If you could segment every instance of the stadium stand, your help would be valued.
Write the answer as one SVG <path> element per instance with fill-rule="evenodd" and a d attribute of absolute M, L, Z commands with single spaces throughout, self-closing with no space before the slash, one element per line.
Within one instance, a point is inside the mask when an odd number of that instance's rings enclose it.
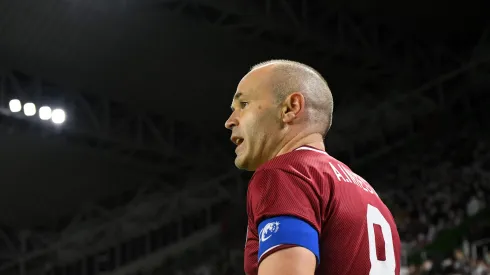
<path fill-rule="evenodd" d="M 474 131 L 469 127 L 459 137 L 433 143 L 429 148 L 419 147 L 410 154 L 397 154 L 397 164 L 401 162 L 400 168 L 394 173 L 386 175 L 388 182 L 397 182 L 398 188 L 383 194 L 393 210 L 403 242 L 405 256 L 417 250 L 424 262 L 422 269 L 441 267 L 439 263 L 435 264 L 436 260 L 447 255 L 453 249 L 465 242 L 474 243 L 490 236 L 488 213 L 485 208 L 489 203 L 490 179 L 484 168 L 484 162 L 489 160 L 488 149 L 489 144 L 471 138 Z M 466 251 L 465 255 L 470 256 L 474 259 L 483 257 L 483 251 L 469 255 L 471 251 Z M 446 258 L 443 266 L 449 265 Z"/>

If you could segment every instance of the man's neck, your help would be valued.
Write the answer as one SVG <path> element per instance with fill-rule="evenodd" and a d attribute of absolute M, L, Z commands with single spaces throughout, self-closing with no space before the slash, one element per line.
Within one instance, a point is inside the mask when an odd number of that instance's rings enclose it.
<path fill-rule="evenodd" d="M 276 155 L 277 156 L 285 154 L 290 152 L 302 146 L 307 146 L 315 148 L 322 151 L 325 151 L 325 146 L 323 141 L 323 137 L 320 134 L 316 133 L 314 134 L 310 134 L 306 136 L 300 137 L 302 136 L 297 136 L 297 138 L 292 139 L 283 146 L 282 147 Z"/>

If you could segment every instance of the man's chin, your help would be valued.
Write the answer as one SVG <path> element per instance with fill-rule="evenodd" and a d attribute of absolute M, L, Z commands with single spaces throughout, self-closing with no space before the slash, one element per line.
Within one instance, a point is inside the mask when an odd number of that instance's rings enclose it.
<path fill-rule="evenodd" d="M 243 158 L 244 157 L 242 157 L 238 155 L 237 155 L 234 161 L 235 166 L 239 169 L 244 170 L 246 169 L 246 163 Z"/>
<path fill-rule="evenodd" d="M 238 155 L 235 159 L 235 161 L 234 162 L 236 167 L 241 170 L 252 171 L 256 170 L 252 167 L 251 166 L 250 162 L 243 156 Z"/>

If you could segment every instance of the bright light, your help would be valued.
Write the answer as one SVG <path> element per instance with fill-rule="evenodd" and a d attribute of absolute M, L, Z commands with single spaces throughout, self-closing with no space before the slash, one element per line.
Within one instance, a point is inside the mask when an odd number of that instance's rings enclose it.
<path fill-rule="evenodd" d="M 39 109 L 39 116 L 41 120 L 47 120 L 51 119 L 52 115 L 52 111 L 50 107 L 46 106 L 44 106 Z"/>
<path fill-rule="evenodd" d="M 24 114 L 27 116 L 34 116 L 36 113 L 36 107 L 34 103 L 26 103 L 23 108 L 24 110 Z"/>
<path fill-rule="evenodd" d="M 65 121 L 66 117 L 66 116 L 65 112 L 61 109 L 54 109 L 52 112 L 52 118 L 51 118 L 53 123 L 57 124 L 61 124 Z"/>
<path fill-rule="evenodd" d="M 9 103 L 9 105 L 10 111 L 16 113 L 16 112 L 20 112 L 22 108 L 22 106 L 20 100 L 16 99 L 12 99 Z"/>

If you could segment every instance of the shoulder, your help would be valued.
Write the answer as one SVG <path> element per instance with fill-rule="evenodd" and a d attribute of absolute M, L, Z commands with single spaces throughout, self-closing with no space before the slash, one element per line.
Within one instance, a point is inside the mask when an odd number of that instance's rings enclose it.
<path fill-rule="evenodd" d="M 248 186 L 247 199 L 250 208 L 249 212 L 255 215 L 275 216 L 280 215 L 291 215 L 303 218 L 307 218 L 314 217 L 321 207 L 321 201 L 328 196 L 330 181 L 324 178 L 329 176 L 325 169 L 304 160 L 318 157 L 318 153 L 306 151 L 294 151 L 280 156 L 262 166 L 254 173 Z"/>

